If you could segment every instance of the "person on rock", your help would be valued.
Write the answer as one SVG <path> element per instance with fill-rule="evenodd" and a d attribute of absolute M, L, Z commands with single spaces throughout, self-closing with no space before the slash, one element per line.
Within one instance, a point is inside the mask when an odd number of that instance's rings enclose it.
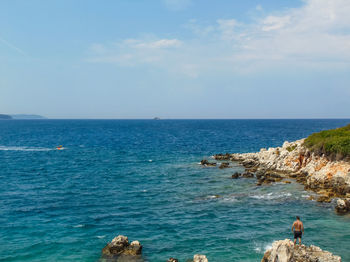
<path fill-rule="evenodd" d="M 294 246 L 296 243 L 298 237 L 299 241 L 299 245 L 301 245 L 301 240 L 302 236 L 304 233 L 304 228 L 303 224 L 300 220 L 300 217 L 298 216 L 296 216 L 296 221 L 293 223 L 292 228 L 292 232 L 294 232 Z"/>

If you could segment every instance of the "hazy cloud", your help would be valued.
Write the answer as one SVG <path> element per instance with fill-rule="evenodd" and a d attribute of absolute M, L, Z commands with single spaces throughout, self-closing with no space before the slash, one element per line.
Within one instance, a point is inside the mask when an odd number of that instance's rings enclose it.
<path fill-rule="evenodd" d="M 25 55 L 25 52 L 24 51 L 13 44 L 0 37 L 0 42 L 2 43 L 13 50 L 14 50 L 19 53 L 23 55 Z"/>
<path fill-rule="evenodd" d="M 314 69 L 323 68 L 346 67 L 350 66 L 350 0 L 307 0 L 302 7 L 285 10 L 279 13 L 268 14 L 262 17 L 257 17 L 250 23 L 243 23 L 234 19 L 218 19 L 213 23 L 204 25 L 193 19 L 185 26 L 193 32 L 192 38 L 186 40 L 172 39 L 154 39 L 150 41 L 143 39 L 128 39 L 117 43 L 113 46 L 95 45 L 91 48 L 92 53 L 89 61 L 100 62 L 115 62 L 121 65 L 151 64 L 155 66 L 159 66 L 172 72 L 184 74 L 191 77 L 198 77 L 202 74 L 216 70 L 239 72 L 251 72 L 251 70 L 266 70 L 272 67 L 278 68 L 282 65 L 293 66 Z M 102 49 L 109 50 L 101 55 Z"/>

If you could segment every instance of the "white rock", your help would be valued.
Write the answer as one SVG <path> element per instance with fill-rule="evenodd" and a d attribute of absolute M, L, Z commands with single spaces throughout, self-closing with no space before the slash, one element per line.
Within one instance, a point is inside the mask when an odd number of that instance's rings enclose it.
<path fill-rule="evenodd" d="M 193 260 L 193 262 L 208 262 L 208 260 L 205 255 L 195 254 Z"/>

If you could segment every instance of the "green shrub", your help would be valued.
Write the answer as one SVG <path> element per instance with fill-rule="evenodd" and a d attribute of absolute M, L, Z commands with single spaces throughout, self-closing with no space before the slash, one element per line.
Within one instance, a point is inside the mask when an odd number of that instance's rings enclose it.
<path fill-rule="evenodd" d="M 294 145 L 289 146 L 285 149 L 290 152 L 291 152 L 298 146 L 294 144 Z"/>
<path fill-rule="evenodd" d="M 311 151 L 315 153 L 320 155 L 324 154 L 327 157 L 333 160 L 342 160 L 340 159 L 349 160 L 350 158 L 350 124 L 346 126 L 341 128 L 340 128 L 318 132 L 311 135 L 304 141 L 304 145 Z"/>

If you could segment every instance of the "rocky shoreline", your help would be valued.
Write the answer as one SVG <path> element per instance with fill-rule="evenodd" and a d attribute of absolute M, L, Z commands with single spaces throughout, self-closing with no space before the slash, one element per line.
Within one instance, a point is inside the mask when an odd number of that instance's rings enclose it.
<path fill-rule="evenodd" d="M 291 179 L 295 179 L 299 183 L 303 184 L 305 189 L 315 191 L 318 196 L 316 200 L 319 202 L 329 202 L 336 200 L 336 210 L 340 215 L 350 211 L 350 162 L 332 160 L 323 155 L 317 155 L 308 150 L 304 145 L 304 139 L 291 142 L 286 142 L 280 147 L 266 149 L 264 148 L 255 153 L 231 154 L 218 154 L 212 157 L 219 162 L 213 162 L 205 159 L 200 162 L 201 165 L 207 167 L 217 167 L 221 169 L 230 168 L 232 162 L 240 163 L 246 170 L 242 173 L 237 172 L 232 175 L 232 179 L 238 179 L 242 177 L 249 178 L 257 178 L 257 186 L 269 185 L 276 182 L 291 183 Z M 265 252 L 261 262 L 341 262 L 341 257 L 335 255 L 316 246 L 294 245 L 290 239 L 275 241 L 270 249 Z M 142 245 L 137 241 L 129 242 L 127 237 L 121 236 L 116 237 L 102 249 L 101 261 L 132 262 L 144 262 L 142 255 Z M 209 262 L 205 255 L 197 254 L 185 262 Z M 178 259 L 171 257 L 166 262 L 178 262 Z"/>
<path fill-rule="evenodd" d="M 315 191 L 318 195 L 317 202 L 329 202 L 336 199 L 336 211 L 341 214 L 346 213 L 350 211 L 350 162 L 329 160 L 325 155 L 317 155 L 313 153 L 304 146 L 304 139 L 291 142 L 286 142 L 280 147 L 266 149 L 262 148 L 259 152 L 254 153 L 232 154 L 218 154 L 212 157 L 219 161 L 229 161 L 221 163 L 220 168 L 228 168 L 230 161 L 236 162 L 242 165 L 246 170 L 243 174 L 237 173 L 233 174 L 231 178 L 248 177 L 256 177 L 258 186 L 278 182 L 290 183 L 289 179 L 294 179 L 298 182 L 304 185 L 305 189 Z M 206 160 L 202 160 L 201 164 L 205 166 L 210 166 L 219 165 L 216 163 L 211 163 Z"/>
<path fill-rule="evenodd" d="M 341 262 L 341 257 L 337 256 L 316 246 L 295 245 L 290 239 L 275 241 L 270 249 L 265 252 L 261 262 L 333 262 Z M 142 256 L 142 246 L 139 241 L 134 241 L 129 243 L 128 237 L 121 235 L 116 237 L 102 249 L 101 262 L 145 262 Z M 186 262 L 208 262 L 206 255 L 195 254 L 192 259 L 186 260 Z M 179 262 L 178 259 L 172 257 L 165 261 L 168 262 Z"/>

